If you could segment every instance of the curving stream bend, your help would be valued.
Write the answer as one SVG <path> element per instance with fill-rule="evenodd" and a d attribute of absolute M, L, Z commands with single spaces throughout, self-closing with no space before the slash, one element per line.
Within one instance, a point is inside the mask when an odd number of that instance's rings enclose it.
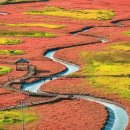
<path fill-rule="evenodd" d="M 127 113 L 125 109 L 124 109 L 118 105 L 111 101 L 99 98 L 97 98 L 90 96 L 78 95 L 74 95 L 74 98 L 78 98 L 96 102 L 105 106 L 108 112 L 108 117 L 107 121 L 104 126 L 103 130 L 125 130 L 128 124 L 129 118 Z M 76 65 L 68 62 L 66 62 L 62 60 L 55 58 L 54 55 L 58 50 L 54 49 L 50 50 L 48 50 L 44 57 L 46 57 L 53 60 L 53 61 L 61 63 L 61 64 L 66 66 L 67 69 L 66 70 L 55 75 L 53 77 L 40 80 L 36 81 L 37 82 L 28 83 L 24 83 L 22 84 L 22 88 L 23 90 L 37 93 L 41 85 L 52 80 L 54 80 L 58 78 L 56 77 L 65 76 L 75 72 L 79 70 L 79 66 Z M 86 27 L 80 30 L 75 32 L 71 32 L 70 34 L 76 35 L 80 32 L 87 31 L 94 27 Z M 113 21 L 112 24 L 119 26 L 119 23 L 122 21 L 126 21 L 124 20 L 116 20 L 118 21 Z M 107 39 L 103 38 L 104 37 L 99 37 L 102 43 L 107 42 Z M 9 13 L 4 12 L 0 12 L 0 15 L 6 15 Z"/>
<path fill-rule="evenodd" d="M 103 130 L 125 130 L 128 124 L 129 120 L 128 114 L 127 113 L 125 109 L 115 103 L 111 101 L 99 98 L 98 98 L 91 96 L 78 95 L 74 95 L 74 99 L 75 98 L 79 99 L 77 98 L 84 99 L 89 101 L 93 101 L 98 103 L 104 105 L 108 112 L 108 117 L 106 123 L 104 125 Z M 40 86 L 49 81 L 57 79 L 57 77 L 65 76 L 75 72 L 79 70 L 79 66 L 76 65 L 59 59 L 54 57 L 54 55 L 59 49 L 51 49 L 47 51 L 44 56 L 48 58 L 65 66 L 66 66 L 67 69 L 62 72 L 57 73 L 59 74 L 54 75 L 49 78 L 43 79 L 30 83 L 24 83 L 22 84 L 22 88 L 23 90 L 37 93 L 40 88 Z M 86 31 L 94 27 L 86 27 L 82 29 L 74 32 L 69 33 L 75 35 L 76 35 L 81 32 Z M 97 37 L 99 38 L 102 43 L 104 43 L 108 41 L 108 39 L 98 36 L 95 36 Z M 94 36 L 92 36 L 92 37 L 96 37 Z"/>
<path fill-rule="evenodd" d="M 103 130 L 125 130 L 126 126 L 127 128 L 128 120 L 128 115 L 126 111 L 121 107 L 108 100 L 100 99 L 101 98 L 96 98 L 91 96 L 75 95 L 74 94 L 74 98 L 78 98 L 87 100 L 96 102 L 101 104 L 105 106 L 108 112 L 108 119 L 105 125 L 104 126 Z M 47 51 L 47 52 L 45 56 L 46 57 L 53 60 L 53 61 L 58 62 L 66 66 L 67 67 L 67 71 L 66 69 L 65 71 L 58 74 L 54 76 L 52 80 L 53 80 L 57 79 L 57 75 L 59 78 L 59 76 L 63 76 L 68 75 L 75 72 L 79 70 L 79 66 L 76 65 L 68 62 L 65 62 L 61 60 L 54 57 L 54 54 L 58 51 L 56 50 L 51 50 Z M 26 91 L 37 92 L 39 90 L 40 86 L 47 82 L 48 82 L 52 79 L 48 78 L 47 79 L 41 80 L 31 83 L 25 83 L 22 85 L 22 89 Z"/>

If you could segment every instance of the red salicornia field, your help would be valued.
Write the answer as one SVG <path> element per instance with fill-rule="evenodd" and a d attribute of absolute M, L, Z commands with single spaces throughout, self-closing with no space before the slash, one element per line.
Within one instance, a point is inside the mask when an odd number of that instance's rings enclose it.
<path fill-rule="evenodd" d="M 108 127 L 109 120 L 119 120 L 117 119 L 109 119 L 111 116 L 110 110 L 113 108 L 108 109 L 105 105 L 100 103 L 100 101 L 107 102 L 121 108 L 125 111 L 127 119 L 124 129 L 120 128 L 117 130 L 130 130 L 130 47 L 130 0 L 124 0 L 120 1 L 118 0 L 53 0 L 0 0 L 0 130 L 20 130 L 24 119 L 24 129 L 27 130 L 104 130 L 108 126 L 107 130 L 111 130 L 113 126 L 118 124 L 112 124 Z M 78 70 L 65 76 L 64 73 L 68 72 L 68 66 L 65 65 L 66 61 L 70 65 L 77 66 Z M 54 55 L 54 59 L 47 58 L 45 55 L 50 51 L 57 50 Z M 30 89 L 24 89 L 23 85 L 31 85 Z M 86 98 L 75 98 L 76 95 L 84 96 Z M 21 106 L 23 110 L 24 118 L 22 116 Z M 32 89 L 38 90 L 35 93 Z M 116 116 L 115 112 L 111 113 Z M 99 102 L 95 101 L 97 98 Z"/>

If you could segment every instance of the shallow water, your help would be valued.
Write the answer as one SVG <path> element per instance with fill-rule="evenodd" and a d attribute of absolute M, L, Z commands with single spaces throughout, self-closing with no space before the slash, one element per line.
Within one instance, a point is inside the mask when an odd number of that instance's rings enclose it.
<path fill-rule="evenodd" d="M 0 12 L 0 15 L 7 15 L 9 13 L 4 12 Z"/>
<path fill-rule="evenodd" d="M 52 60 L 57 62 L 57 61 L 62 64 L 66 66 L 67 68 L 68 69 L 60 73 L 53 76 L 54 77 L 42 79 L 38 81 L 30 83 L 23 83 L 22 85 L 22 89 L 26 91 L 35 92 L 36 93 L 39 89 L 41 85 L 50 81 L 53 80 L 57 79 L 57 77 L 59 77 L 63 76 L 68 75 L 79 70 L 79 67 L 75 65 L 73 65 L 69 63 L 68 64 L 64 62 L 64 63 L 61 61 L 55 58 L 54 59 L 54 55 L 56 51 L 57 50 L 51 50 L 53 51 L 49 51 L 45 56 L 46 57 L 52 59 Z"/>
<path fill-rule="evenodd" d="M 112 103 L 112 101 L 110 104 L 108 100 L 104 100 L 99 98 L 95 98 L 90 96 L 87 96 L 75 95 L 75 98 L 79 98 L 84 99 L 91 101 L 93 101 L 103 105 L 107 108 L 109 115 L 108 119 L 105 125 L 103 130 L 125 130 L 126 126 L 127 128 L 128 122 L 128 115 L 126 111 L 121 107 L 117 105 Z"/>

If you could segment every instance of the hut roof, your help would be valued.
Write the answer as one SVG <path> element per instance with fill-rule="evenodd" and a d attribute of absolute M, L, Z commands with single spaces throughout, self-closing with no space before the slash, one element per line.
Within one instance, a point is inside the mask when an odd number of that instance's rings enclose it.
<path fill-rule="evenodd" d="M 23 58 L 18 60 L 14 63 L 29 63 L 29 60 L 27 59 L 26 59 Z"/>

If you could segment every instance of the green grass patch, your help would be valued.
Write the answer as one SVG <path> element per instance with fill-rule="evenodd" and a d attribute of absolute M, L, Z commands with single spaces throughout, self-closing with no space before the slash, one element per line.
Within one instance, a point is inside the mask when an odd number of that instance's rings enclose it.
<path fill-rule="evenodd" d="M 125 42 L 127 43 L 117 43 L 110 45 L 107 49 L 101 50 L 103 51 L 93 53 L 89 52 L 85 52 L 85 51 L 81 53 L 81 58 L 86 64 L 82 69 L 82 71 L 78 74 L 88 76 L 87 80 L 91 81 L 90 82 L 94 87 L 99 89 L 99 88 L 104 90 L 104 92 L 110 93 L 117 94 L 127 99 L 130 99 L 130 79 L 128 75 L 130 75 L 130 42 Z"/>
<path fill-rule="evenodd" d="M 0 55 L 21 55 L 25 53 L 21 50 L 1 50 L 0 48 Z"/>
<path fill-rule="evenodd" d="M 10 36 L 23 37 L 40 37 L 38 38 L 46 37 L 47 38 L 56 37 L 56 35 L 52 33 L 40 32 L 30 31 L 26 32 L 20 31 L 16 31 L 4 30 L 0 30 L 0 36 Z"/>
<path fill-rule="evenodd" d="M 53 29 L 60 29 L 66 27 L 63 25 L 59 25 L 51 24 L 37 23 L 26 23 L 12 24 L 0 23 L 0 25 L 5 26 L 10 26 L 23 27 L 43 27 Z"/>
<path fill-rule="evenodd" d="M 102 89 L 104 92 L 104 93 L 108 94 L 106 93 L 111 94 L 120 95 L 120 97 L 122 97 L 126 99 L 130 100 L 130 78 L 122 77 L 115 77 L 109 76 L 111 77 L 104 76 L 100 76 L 98 77 L 93 77 L 89 78 L 90 83 L 96 88 L 94 89 L 100 89 L 98 90 Z"/>
<path fill-rule="evenodd" d="M 126 43 L 118 43 L 112 44 L 113 45 L 109 47 L 112 49 L 118 49 L 119 50 L 130 51 L 130 46 L 129 42 L 124 42 Z M 128 53 L 129 52 L 127 52 L 127 53 Z"/>
<path fill-rule="evenodd" d="M 0 75 L 1 75 L 11 72 L 12 69 L 10 67 L 0 66 Z"/>
<path fill-rule="evenodd" d="M 0 127 L 2 128 L 6 128 L 7 125 L 16 124 L 21 124 L 22 122 L 21 110 L 11 110 L 9 111 L 1 111 L 0 114 Z M 29 123 L 30 121 L 30 123 L 36 120 L 37 120 L 37 116 L 33 114 L 28 114 L 25 110 L 24 115 L 24 123 Z"/>
<path fill-rule="evenodd" d="M 0 45 L 14 45 L 22 43 L 23 41 L 19 39 L 15 39 L 7 38 L 0 38 Z"/>
<path fill-rule="evenodd" d="M 47 7 L 43 10 L 34 10 L 25 12 L 24 14 L 42 15 L 49 15 L 53 16 L 68 17 L 73 19 L 90 20 L 108 20 L 112 19 L 115 15 L 115 12 L 111 10 L 73 10 L 65 9 L 57 7 Z"/>
<path fill-rule="evenodd" d="M 124 35 L 130 36 L 130 31 L 125 31 L 127 32 L 123 32 Z"/>
<path fill-rule="evenodd" d="M 0 2 L 0 6 L 2 4 L 4 4 L 8 1 L 6 0 L 1 0 Z"/>

